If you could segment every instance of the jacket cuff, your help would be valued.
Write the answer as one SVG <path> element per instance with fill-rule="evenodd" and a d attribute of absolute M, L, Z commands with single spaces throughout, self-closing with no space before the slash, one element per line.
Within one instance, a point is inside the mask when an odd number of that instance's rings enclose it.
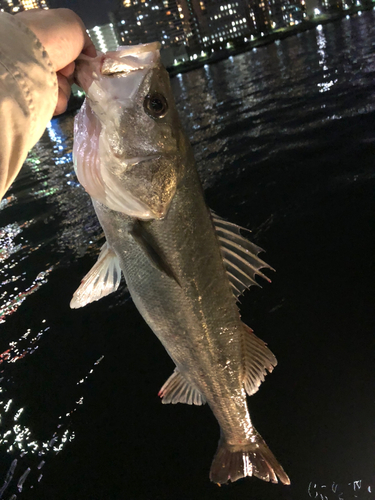
<path fill-rule="evenodd" d="M 34 33 L 25 25 L 10 14 L 1 13 L 0 48 L 0 76 L 2 83 L 11 88 L 10 94 L 15 97 L 28 123 L 28 133 L 31 145 L 35 144 L 43 133 L 48 122 L 52 117 L 57 103 L 58 93 L 57 75 L 46 51 Z M 13 89 L 16 84 L 17 89 Z"/>

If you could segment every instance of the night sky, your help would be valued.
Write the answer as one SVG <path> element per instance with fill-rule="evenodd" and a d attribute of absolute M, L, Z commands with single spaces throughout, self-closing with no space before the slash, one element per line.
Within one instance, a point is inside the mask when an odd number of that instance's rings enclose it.
<path fill-rule="evenodd" d="M 51 8 L 61 8 L 59 7 L 69 8 L 75 11 L 82 19 L 89 30 L 96 25 L 101 25 L 109 23 L 108 12 L 115 9 L 118 4 L 118 0 L 49 0 L 49 4 Z"/>

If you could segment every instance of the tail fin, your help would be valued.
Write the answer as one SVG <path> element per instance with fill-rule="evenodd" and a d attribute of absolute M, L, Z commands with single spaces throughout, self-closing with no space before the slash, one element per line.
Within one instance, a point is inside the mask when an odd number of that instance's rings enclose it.
<path fill-rule="evenodd" d="M 254 476 L 265 481 L 270 481 L 276 484 L 280 480 L 284 485 L 290 485 L 290 480 L 277 460 L 260 435 L 256 433 L 255 441 L 242 447 L 242 448 L 228 444 L 223 437 L 220 439 L 218 448 L 211 467 L 210 476 L 211 481 L 221 484 L 231 481 L 233 482 L 243 477 L 250 476 Z"/>

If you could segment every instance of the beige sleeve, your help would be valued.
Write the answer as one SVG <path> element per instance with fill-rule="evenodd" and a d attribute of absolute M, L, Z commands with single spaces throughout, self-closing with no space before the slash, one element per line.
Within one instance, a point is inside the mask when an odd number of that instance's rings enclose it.
<path fill-rule="evenodd" d="M 53 114 L 57 103 L 58 91 L 56 74 L 45 50 L 35 35 L 22 23 L 9 14 L 0 13 L 0 199 L 2 198 L 21 168 L 29 151 L 40 138 Z"/>

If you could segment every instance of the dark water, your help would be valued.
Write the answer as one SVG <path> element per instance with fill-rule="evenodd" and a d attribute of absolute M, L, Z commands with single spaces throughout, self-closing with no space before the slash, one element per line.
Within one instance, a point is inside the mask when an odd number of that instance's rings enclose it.
<path fill-rule="evenodd" d="M 208 407 L 162 406 L 156 393 L 174 369 L 172 362 L 140 316 L 124 290 L 80 310 L 70 310 L 68 301 L 93 263 L 103 240 L 88 197 L 75 180 L 71 159 L 72 116 L 54 120 L 1 205 L 0 363 L 1 383 L 0 499 L 101 500 L 250 499 L 254 500 L 353 499 L 375 499 L 374 384 L 374 272 L 375 34 L 375 12 L 368 12 L 172 79 L 182 120 L 191 138 L 210 207 L 223 217 L 253 230 L 253 240 L 267 250 L 266 259 L 277 271 L 272 284 L 246 293 L 240 306 L 243 319 L 272 348 L 280 364 L 249 402 L 252 420 L 291 477 L 292 486 L 284 487 L 249 478 L 221 488 L 209 482 L 208 474 L 219 436 L 219 428 Z"/>

